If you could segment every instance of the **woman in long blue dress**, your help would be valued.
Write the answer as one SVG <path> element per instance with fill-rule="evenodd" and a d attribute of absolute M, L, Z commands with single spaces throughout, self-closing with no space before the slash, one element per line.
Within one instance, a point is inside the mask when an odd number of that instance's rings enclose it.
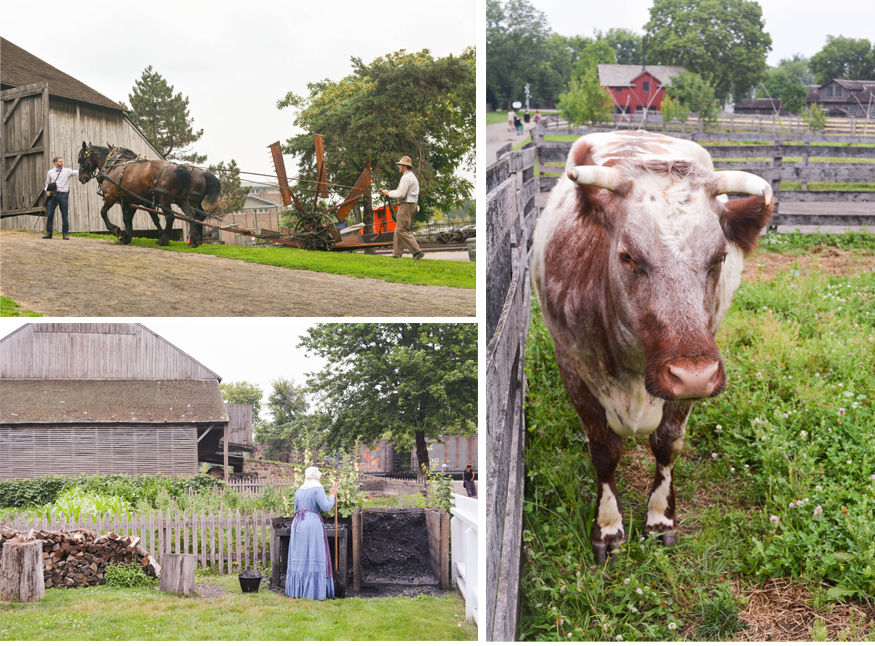
<path fill-rule="evenodd" d="M 335 597 L 332 565 L 329 551 L 327 535 L 320 512 L 328 512 L 334 507 L 338 486 L 336 480 L 332 485 L 330 496 L 326 496 L 324 489 L 320 483 L 321 473 L 317 467 L 310 467 L 305 470 L 305 483 L 295 492 L 294 505 L 295 513 L 290 534 L 288 562 L 286 577 L 285 594 L 290 597 L 322 600 Z"/>

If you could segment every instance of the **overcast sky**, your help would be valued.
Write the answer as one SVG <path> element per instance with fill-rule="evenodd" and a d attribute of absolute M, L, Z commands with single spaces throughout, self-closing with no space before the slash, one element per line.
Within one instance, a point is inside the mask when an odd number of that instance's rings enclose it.
<path fill-rule="evenodd" d="M 294 380 L 298 386 L 306 383 L 306 373 L 316 373 L 326 364 L 322 358 L 314 355 L 307 357 L 304 350 L 296 347 L 299 340 L 315 322 L 293 318 L 190 318 L 108 319 L 104 318 L 44 319 L 0 318 L 0 339 L 5 337 L 29 322 L 139 322 L 220 376 L 223 383 L 246 381 L 260 386 L 266 398 L 272 390 L 270 382 L 281 377 Z"/>
<path fill-rule="evenodd" d="M 772 50 L 767 57 L 767 63 L 775 67 L 782 58 L 789 58 L 796 52 L 809 58 L 821 50 L 825 44 L 827 35 L 875 39 L 875 2 L 860 0 L 759 0 L 765 23 L 765 29 L 772 37 Z M 591 36 L 595 28 L 605 32 L 611 28 L 627 28 L 643 35 L 643 28 L 650 18 L 649 9 L 653 4 L 652 0 L 632 0 L 597 2 L 592 1 L 572 2 L 565 0 L 530 0 L 533 5 L 547 14 L 553 32 L 567 36 L 580 35 Z"/>
<path fill-rule="evenodd" d="M 307 83 L 327 79 L 337 81 L 351 73 L 351 55 L 368 62 L 402 48 L 411 52 L 429 48 L 433 56 L 460 55 L 466 47 L 476 45 L 475 3 L 470 0 L 447 0 L 406 3 L 383 0 L 334 0 L 318 2 L 267 0 L 148 0 L 144 2 L 110 2 L 83 0 L 71 3 L 53 3 L 1 0 L 0 35 L 113 100 L 126 102 L 135 82 L 149 65 L 187 98 L 195 129 L 204 129 L 203 138 L 193 147 L 196 152 L 208 155 L 208 164 L 234 159 L 243 171 L 273 174 L 268 145 L 301 132 L 292 126 L 296 113 L 290 108 L 279 111 L 275 104 L 290 91 L 307 97 Z M 291 176 L 295 167 L 286 156 L 286 169 Z"/>

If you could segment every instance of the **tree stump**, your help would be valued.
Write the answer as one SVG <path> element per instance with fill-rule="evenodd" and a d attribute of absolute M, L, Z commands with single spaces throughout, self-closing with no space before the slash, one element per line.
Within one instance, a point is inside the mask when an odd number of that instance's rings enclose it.
<path fill-rule="evenodd" d="M 159 591 L 188 596 L 196 594 L 195 583 L 195 572 L 197 564 L 197 559 L 195 555 L 181 554 L 165 554 L 161 559 L 161 573 Z"/>
<path fill-rule="evenodd" d="M 31 602 L 43 600 L 45 596 L 45 586 L 43 577 L 44 569 L 42 554 L 42 540 L 36 540 L 26 541 L 18 539 L 13 539 L 3 544 L 2 557 L 2 566 L 0 566 L 0 599 L 4 602 Z"/>

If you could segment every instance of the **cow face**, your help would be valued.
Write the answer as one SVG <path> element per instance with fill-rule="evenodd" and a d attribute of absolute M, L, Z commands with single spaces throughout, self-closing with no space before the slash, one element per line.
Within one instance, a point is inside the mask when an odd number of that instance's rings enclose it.
<path fill-rule="evenodd" d="M 598 220 L 609 236 L 608 288 L 617 322 L 630 342 L 624 347 L 626 365 L 643 364 L 646 390 L 653 396 L 668 400 L 709 398 L 720 394 L 725 386 L 725 372 L 714 337 L 731 296 L 724 293 L 721 277 L 725 263 L 741 263 L 741 249 L 749 250 L 772 209 L 763 209 L 763 198 L 748 199 L 748 208 L 726 207 L 716 199 L 720 186 L 715 174 L 690 161 L 652 161 L 622 163 L 594 171 L 602 191 L 589 184 L 578 186 L 579 202 L 586 203 L 585 212 Z M 582 166 L 576 181 L 591 171 Z"/>

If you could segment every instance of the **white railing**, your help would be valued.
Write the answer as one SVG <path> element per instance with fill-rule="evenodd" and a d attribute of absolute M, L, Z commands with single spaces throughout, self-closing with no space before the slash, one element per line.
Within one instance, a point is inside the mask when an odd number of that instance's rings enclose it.
<path fill-rule="evenodd" d="M 465 599 L 466 613 L 466 621 L 478 624 L 478 532 L 478 500 L 458 494 L 453 494 L 454 505 L 451 509 L 451 571 L 453 584 L 457 585 Z"/>

